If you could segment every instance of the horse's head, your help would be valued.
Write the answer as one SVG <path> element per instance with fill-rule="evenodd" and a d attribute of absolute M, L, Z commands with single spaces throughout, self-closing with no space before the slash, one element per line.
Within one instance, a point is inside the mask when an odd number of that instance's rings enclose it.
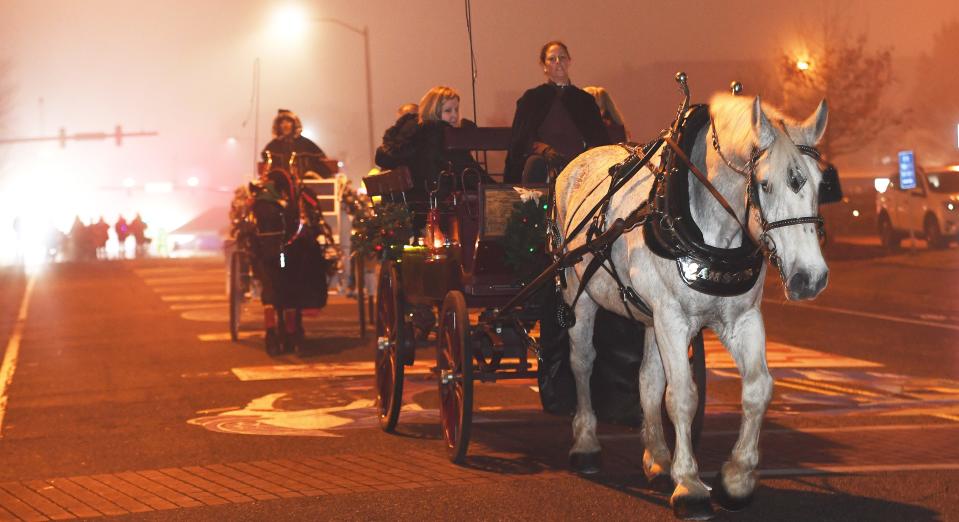
<path fill-rule="evenodd" d="M 798 122 L 786 119 L 773 110 L 764 108 L 757 96 L 752 103 L 752 125 L 754 144 L 753 166 L 749 197 L 752 208 L 749 225 L 754 236 L 763 246 L 772 263 L 778 268 L 784 283 L 787 297 L 792 300 L 815 298 L 827 285 L 828 269 L 821 251 L 818 230 L 821 225 L 818 206 L 818 193 L 822 176 L 822 161 L 815 146 L 823 136 L 827 121 L 827 106 L 824 100 L 806 121 Z"/>

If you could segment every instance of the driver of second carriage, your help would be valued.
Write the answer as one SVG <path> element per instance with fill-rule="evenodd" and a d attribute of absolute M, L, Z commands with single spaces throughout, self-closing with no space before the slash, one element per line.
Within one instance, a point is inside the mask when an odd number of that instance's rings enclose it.
<path fill-rule="evenodd" d="M 327 157 L 322 149 L 312 141 L 302 135 L 302 124 L 298 116 L 292 111 L 285 109 L 279 109 L 272 126 L 273 139 L 267 144 L 262 153 L 263 159 L 267 160 L 268 152 L 274 166 L 287 165 L 293 153 L 297 153 L 298 163 L 302 177 L 327 178 L 333 176 L 322 160 Z"/>

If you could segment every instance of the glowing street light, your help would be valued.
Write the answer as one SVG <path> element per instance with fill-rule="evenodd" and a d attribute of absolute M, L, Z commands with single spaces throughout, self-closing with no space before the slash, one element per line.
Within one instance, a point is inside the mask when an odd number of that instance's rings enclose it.
<path fill-rule="evenodd" d="M 796 69 L 802 72 L 808 71 L 811 67 L 811 63 L 807 60 L 803 59 L 798 59 L 796 63 Z"/>
<path fill-rule="evenodd" d="M 297 36 L 301 34 L 305 31 L 307 24 L 307 19 L 305 14 L 299 6 L 295 5 L 287 5 L 276 10 L 273 14 L 271 26 L 272 31 L 277 35 L 288 35 Z"/>

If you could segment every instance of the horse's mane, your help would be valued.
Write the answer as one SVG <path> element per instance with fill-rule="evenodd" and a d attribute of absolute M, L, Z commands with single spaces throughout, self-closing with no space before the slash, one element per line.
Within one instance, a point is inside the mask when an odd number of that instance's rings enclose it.
<path fill-rule="evenodd" d="M 741 164 L 747 160 L 758 143 L 758 139 L 753 129 L 752 118 L 753 98 L 722 93 L 713 96 L 710 101 L 710 113 L 715 123 L 722 150 L 731 161 Z M 791 143 L 791 139 L 787 139 L 777 122 L 782 121 L 790 131 L 803 125 L 786 116 L 779 109 L 762 102 L 763 111 L 770 122 L 777 137 L 770 148 L 770 157 L 776 162 L 788 162 L 798 155 L 798 151 Z M 784 171 L 784 165 L 775 165 L 770 171 L 777 172 Z"/>

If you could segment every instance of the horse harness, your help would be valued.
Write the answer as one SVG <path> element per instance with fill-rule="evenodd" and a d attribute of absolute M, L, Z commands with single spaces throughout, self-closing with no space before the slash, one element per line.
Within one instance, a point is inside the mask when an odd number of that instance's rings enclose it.
<path fill-rule="evenodd" d="M 739 296 L 753 287 L 760 276 L 764 256 L 776 267 L 784 284 L 785 276 L 775 242 L 768 233 L 776 228 L 812 223 L 821 229 L 823 221 L 821 216 L 798 217 L 769 222 L 763 213 L 758 189 L 767 190 L 765 184 L 757 181 L 755 168 L 767 149 L 755 149 L 744 166 L 735 166 L 724 155 L 707 105 L 693 105 L 671 129 L 642 147 L 620 143 L 630 154 L 623 161 L 609 168 L 609 189 L 562 242 L 555 218 L 554 177 L 550 182 L 547 227 L 547 249 L 558 260 L 569 241 L 586 229 L 586 247 L 593 255 L 584 272 L 572 304 L 561 303 L 557 311 L 557 321 L 566 329 L 576 324 L 573 309 L 591 277 L 601 268 L 607 272 L 616 284 L 627 315 L 635 321 L 629 303 L 651 320 L 653 315 L 649 306 L 619 276 L 611 256 L 612 241 L 605 241 L 596 248 L 588 248 L 593 239 L 606 230 L 608 209 L 614 195 L 643 167 L 648 165 L 654 154 L 665 144 L 658 167 L 652 169 L 655 179 L 648 198 L 627 216 L 620 228 L 624 232 L 642 225 L 646 244 L 655 255 L 675 261 L 680 278 L 692 289 L 714 296 Z M 689 207 L 689 173 L 692 173 L 743 230 L 742 244 L 735 248 L 718 248 L 706 244 L 701 231 L 693 219 Z M 729 203 L 689 158 L 696 138 L 708 123 L 712 134 L 712 146 L 727 166 L 747 179 L 745 219 L 740 219 Z M 791 189 L 798 194 L 807 179 L 797 166 L 791 166 L 788 181 Z M 752 208 L 756 213 L 761 230 L 758 240 L 750 234 L 747 223 Z M 813 146 L 795 145 L 800 152 L 823 164 L 820 153 Z M 557 291 L 566 286 L 564 270 L 559 270 L 557 281 Z M 578 261 L 572 260 L 561 268 L 574 266 Z M 791 140 L 781 119 L 782 132 Z M 578 206 L 571 216 L 577 215 Z"/>

